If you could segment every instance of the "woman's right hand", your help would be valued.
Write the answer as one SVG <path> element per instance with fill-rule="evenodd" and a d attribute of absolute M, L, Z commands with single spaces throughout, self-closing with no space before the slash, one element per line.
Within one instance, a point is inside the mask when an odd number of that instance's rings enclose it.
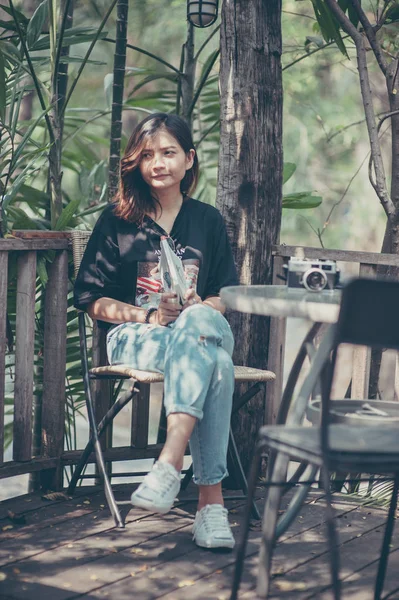
<path fill-rule="evenodd" d="M 150 317 L 150 323 L 165 326 L 175 321 L 179 315 L 181 311 L 181 306 L 179 302 L 175 293 L 168 292 L 161 295 L 161 300 L 158 307 L 157 311 L 153 313 Z"/>

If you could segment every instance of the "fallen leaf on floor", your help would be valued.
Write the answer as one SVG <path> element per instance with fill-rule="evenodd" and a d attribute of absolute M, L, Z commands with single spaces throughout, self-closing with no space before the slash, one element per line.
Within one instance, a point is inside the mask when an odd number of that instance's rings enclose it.
<path fill-rule="evenodd" d="M 149 565 L 146 564 L 142 565 L 139 569 L 139 571 L 146 571 L 148 570 L 148 566 Z"/>
<path fill-rule="evenodd" d="M 307 587 L 305 583 L 301 582 L 292 582 L 281 580 L 279 580 L 275 582 L 276 587 L 281 591 L 301 591 L 306 589 Z"/>
<path fill-rule="evenodd" d="M 7 577 L 6 573 L 2 572 L 0 572 L 0 581 L 4 581 Z"/>
<path fill-rule="evenodd" d="M 97 575 L 94 575 L 94 574 L 90 576 L 90 579 L 94 581 L 98 579 Z"/>
<path fill-rule="evenodd" d="M 15 568 L 12 569 L 13 573 L 15 574 L 19 574 L 21 573 L 20 569 L 15 567 Z"/>
<path fill-rule="evenodd" d="M 5 531 L 13 529 L 13 525 L 7 525 L 2 527 L 2 531 Z"/>
<path fill-rule="evenodd" d="M 118 553 L 118 552 L 117 548 L 113 547 L 112 547 L 108 550 L 113 553 Z"/>
<path fill-rule="evenodd" d="M 53 501 L 58 501 L 71 500 L 71 497 L 66 494 L 63 492 L 50 492 L 41 496 L 42 500 Z"/>
<path fill-rule="evenodd" d="M 24 515 L 17 514 L 10 510 L 7 510 L 7 514 L 9 519 L 15 524 L 26 524 L 26 519 Z"/>
<path fill-rule="evenodd" d="M 222 569 L 219 569 L 214 572 L 217 574 L 221 574 L 223 572 Z"/>
<path fill-rule="evenodd" d="M 178 583 L 178 587 L 181 588 L 194 585 L 195 583 L 195 581 L 191 580 L 184 580 Z"/>
<path fill-rule="evenodd" d="M 91 503 L 89 500 L 85 500 L 84 499 L 83 504 L 88 505 L 92 504 Z"/>
<path fill-rule="evenodd" d="M 149 553 L 148 552 L 143 550 L 144 549 L 138 548 L 132 548 L 130 552 L 134 554 L 139 554 L 145 556 Z"/>
<path fill-rule="evenodd" d="M 135 577 L 136 575 L 136 573 L 135 572 L 131 572 L 130 575 L 131 577 Z"/>
<path fill-rule="evenodd" d="M 64 583 L 63 586 L 64 588 L 68 588 L 72 587 L 72 584 L 70 583 Z"/>

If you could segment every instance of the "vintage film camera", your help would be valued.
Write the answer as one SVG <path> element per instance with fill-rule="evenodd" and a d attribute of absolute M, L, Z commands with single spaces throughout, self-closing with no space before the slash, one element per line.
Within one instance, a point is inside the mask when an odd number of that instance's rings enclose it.
<path fill-rule="evenodd" d="M 339 270 L 336 265 L 336 261 L 326 260 L 308 260 L 291 257 L 286 266 L 287 282 L 287 286 L 291 288 L 300 288 L 302 287 L 311 292 L 318 292 L 325 289 L 332 290 L 337 287 L 339 280 Z"/>

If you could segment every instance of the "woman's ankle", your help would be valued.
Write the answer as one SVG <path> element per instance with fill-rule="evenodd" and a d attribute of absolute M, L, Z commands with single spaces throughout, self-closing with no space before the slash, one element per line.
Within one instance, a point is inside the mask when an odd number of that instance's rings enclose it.
<path fill-rule="evenodd" d="M 198 511 L 210 504 L 219 504 L 224 506 L 224 499 L 223 499 L 221 483 L 215 485 L 205 486 L 199 486 L 199 496 L 197 508 Z"/>

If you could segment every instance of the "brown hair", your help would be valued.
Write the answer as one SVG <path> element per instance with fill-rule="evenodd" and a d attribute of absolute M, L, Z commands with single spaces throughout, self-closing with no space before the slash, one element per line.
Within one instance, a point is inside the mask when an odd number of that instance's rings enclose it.
<path fill-rule="evenodd" d="M 160 129 L 164 129 L 175 138 L 186 154 L 192 149 L 195 150 L 190 130 L 186 122 L 180 117 L 174 114 L 156 113 L 148 116 L 137 125 L 129 140 L 121 163 L 119 189 L 115 199 L 115 214 L 125 220 L 141 224 L 145 214 L 155 212 L 159 202 L 152 194 L 149 186 L 142 177 L 139 167 L 142 153 L 149 138 L 157 133 Z M 180 185 L 180 190 L 184 196 L 193 193 L 198 181 L 199 167 L 197 155 L 195 152 L 193 166 L 186 173 Z"/>

